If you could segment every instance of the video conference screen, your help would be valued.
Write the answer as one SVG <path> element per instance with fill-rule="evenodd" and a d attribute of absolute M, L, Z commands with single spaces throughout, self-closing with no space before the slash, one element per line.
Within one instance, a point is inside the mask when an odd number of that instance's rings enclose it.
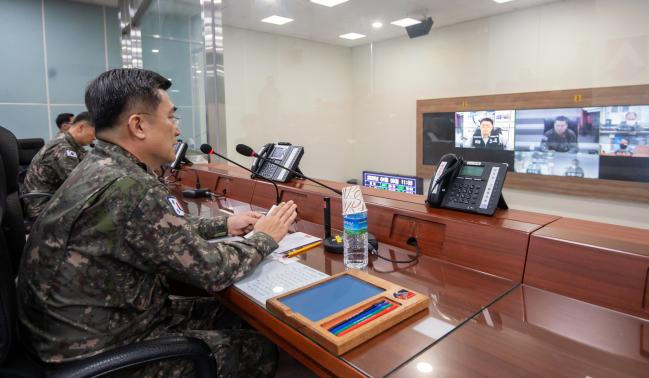
<path fill-rule="evenodd" d="M 423 163 L 435 165 L 443 154 L 451 152 L 458 154 L 469 160 L 500 162 L 509 164 L 509 169 L 518 173 L 649 182 L 649 105 L 636 106 L 621 106 L 539 109 L 497 110 L 468 112 L 424 113 L 423 136 Z"/>
<path fill-rule="evenodd" d="M 368 187 L 392 191 L 413 194 L 423 194 L 423 179 L 418 177 L 410 176 L 393 175 L 375 172 L 363 171 L 363 186 Z"/>

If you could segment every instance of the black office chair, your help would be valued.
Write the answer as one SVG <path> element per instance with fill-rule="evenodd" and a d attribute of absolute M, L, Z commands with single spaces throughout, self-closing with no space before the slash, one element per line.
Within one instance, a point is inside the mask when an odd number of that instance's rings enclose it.
<path fill-rule="evenodd" d="M 18 182 L 21 194 L 22 192 L 22 185 L 26 176 L 27 171 L 30 164 L 33 158 L 40 150 L 44 146 L 45 142 L 42 138 L 28 138 L 24 139 L 17 139 L 18 147 L 19 159 Z"/>
<path fill-rule="evenodd" d="M 11 251 L 18 246 L 9 242 L 16 230 L 22 227 L 22 213 L 10 214 L 10 210 L 17 200 L 16 189 L 10 186 L 15 184 L 16 172 L 14 164 L 6 165 L 4 159 L 4 154 L 0 154 L 0 331 L 0 377 L 34 377 L 79 378 L 104 376 L 124 370 L 157 361 L 173 359 L 191 360 L 198 378 L 216 377 L 216 363 L 208 346 L 202 340 L 188 337 L 167 337 L 144 341 L 121 347 L 82 360 L 56 367 L 38 362 L 24 349 L 19 341 L 15 281 L 15 272 L 12 268 L 12 257 L 21 255 L 16 251 Z M 13 192 L 8 192 L 7 187 L 13 188 Z M 24 245 L 24 232 L 21 239 Z M 13 205 L 7 200 L 13 200 Z"/>

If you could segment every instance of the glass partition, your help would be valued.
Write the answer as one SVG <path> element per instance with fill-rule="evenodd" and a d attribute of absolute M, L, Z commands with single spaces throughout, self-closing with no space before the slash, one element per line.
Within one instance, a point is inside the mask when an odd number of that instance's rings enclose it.
<path fill-rule="evenodd" d="M 181 120 L 181 139 L 189 144 L 190 150 L 197 151 L 202 143 L 207 143 L 204 72 L 205 68 L 202 7 L 199 0 L 174 1 L 170 0 L 156 0 L 151 2 L 143 16 L 140 24 L 143 68 L 155 71 L 170 79 L 173 83 L 168 93 L 178 109 L 176 113 Z"/>

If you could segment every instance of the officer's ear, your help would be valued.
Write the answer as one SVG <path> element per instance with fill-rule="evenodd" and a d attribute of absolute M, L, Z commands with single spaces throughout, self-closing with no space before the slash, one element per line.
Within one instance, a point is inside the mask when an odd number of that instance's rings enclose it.
<path fill-rule="evenodd" d="M 142 140 L 146 138 L 146 132 L 144 131 L 143 124 L 144 120 L 141 114 L 131 114 L 128 119 L 127 124 L 127 128 L 130 135 L 139 140 Z"/>

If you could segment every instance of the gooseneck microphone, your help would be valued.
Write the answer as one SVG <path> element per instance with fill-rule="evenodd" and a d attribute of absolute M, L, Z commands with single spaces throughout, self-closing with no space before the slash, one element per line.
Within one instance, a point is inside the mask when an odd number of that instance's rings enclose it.
<path fill-rule="evenodd" d="M 236 146 L 236 151 L 241 154 L 248 157 L 254 157 L 276 166 L 287 171 L 296 176 L 310 181 L 315 183 L 325 188 L 330 190 L 339 195 L 342 196 L 342 192 L 329 186 L 322 183 L 314 179 L 307 177 L 301 173 L 281 165 L 271 160 L 266 158 L 259 155 L 250 147 L 241 143 Z M 252 173 L 258 176 L 258 173 L 254 172 Z"/>
<path fill-rule="evenodd" d="M 245 170 L 254 174 L 250 169 L 214 151 L 212 147 L 208 144 L 202 144 L 200 148 L 201 152 L 205 154 L 218 156 L 219 157 Z M 279 190 L 275 182 L 259 175 L 258 177 L 265 181 L 269 182 L 273 185 L 276 192 L 276 205 L 280 205 L 279 204 L 281 200 L 280 197 Z"/>

